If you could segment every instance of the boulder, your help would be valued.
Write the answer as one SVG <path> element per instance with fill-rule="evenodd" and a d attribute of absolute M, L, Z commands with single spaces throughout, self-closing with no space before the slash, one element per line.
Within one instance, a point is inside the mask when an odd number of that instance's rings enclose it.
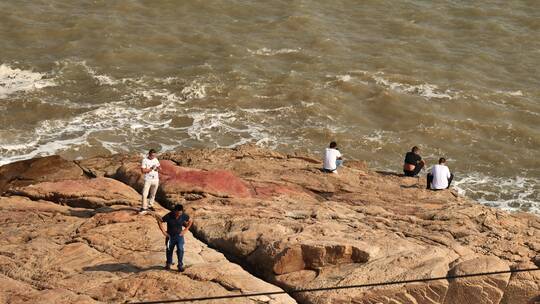
<path fill-rule="evenodd" d="M 501 304 L 525 303 L 529 304 L 530 303 L 540 302 L 540 269 L 539 271 L 529 272 L 520 272 L 512 274 L 507 286 L 506 286 L 503 299 L 501 300 Z M 527 262 L 523 262 L 515 266 L 516 269 L 531 269 L 538 268 L 533 263 Z"/>
<path fill-rule="evenodd" d="M 190 200 L 202 198 L 208 195 L 219 197 L 234 197 L 239 198 L 251 196 L 252 191 L 243 180 L 230 171 L 226 170 L 203 170 L 177 166 L 174 162 L 167 160 L 161 160 L 160 185 L 158 192 L 158 197 L 164 205 L 170 207 L 184 199 Z M 140 191 L 145 183 L 138 163 L 133 162 L 125 164 L 118 169 L 115 176 L 116 178 Z"/>
<path fill-rule="evenodd" d="M 12 188 L 24 186 L 47 181 L 52 182 L 73 179 L 87 179 L 82 169 L 73 162 L 64 159 L 59 156 L 54 155 L 45 157 L 29 159 L 8 164 L 0 167 L 0 194 Z"/>
<path fill-rule="evenodd" d="M 444 304 L 463 304 L 484 303 L 489 300 L 492 303 L 499 303 L 503 297 L 508 283 L 510 279 L 510 273 L 466 278 L 451 279 L 449 288 L 445 300 Z M 499 258 L 490 256 L 483 256 L 459 263 L 450 270 L 449 275 L 454 276 L 470 274 L 503 271 L 510 271 L 509 265 Z"/>
<path fill-rule="evenodd" d="M 29 197 L 33 200 L 45 200 L 74 207 L 88 208 L 92 209 L 109 206 L 116 205 L 139 206 L 141 197 L 134 189 L 116 180 L 108 178 L 101 177 L 99 178 L 76 180 L 66 180 L 55 182 L 43 182 L 34 184 L 27 186 L 8 189 L 8 193 L 16 195 Z"/>
<path fill-rule="evenodd" d="M 193 169 L 185 167 L 179 167 L 173 162 L 164 160 L 160 162 L 162 170 L 162 182 L 163 192 L 168 193 L 207 193 L 214 196 L 223 197 L 229 197 L 240 198 L 251 196 L 250 190 L 242 179 L 238 178 L 231 172 L 227 170 L 205 170 Z"/>
<path fill-rule="evenodd" d="M 114 177 L 117 171 L 120 167 L 126 163 L 136 163 L 141 161 L 141 157 L 139 155 L 123 154 L 115 154 L 111 156 L 98 156 L 86 159 L 73 161 L 84 171 L 86 175 L 93 177 Z"/>

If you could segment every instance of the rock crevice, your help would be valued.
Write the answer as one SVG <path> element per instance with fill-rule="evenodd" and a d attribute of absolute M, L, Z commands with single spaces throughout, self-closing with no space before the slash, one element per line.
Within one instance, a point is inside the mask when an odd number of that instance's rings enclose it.
<path fill-rule="evenodd" d="M 203 290 L 205 295 L 272 290 L 280 289 L 249 274 L 239 266 L 229 262 L 218 250 L 260 277 L 287 290 L 363 284 L 532 267 L 539 265 L 540 221 L 537 215 L 522 213 L 512 214 L 472 202 L 449 191 L 433 192 L 425 190 L 418 180 L 369 171 L 363 162 L 353 162 L 340 169 L 339 174 L 325 174 L 319 170 L 320 165 L 313 156 L 296 154 L 292 156 L 251 146 L 243 146 L 233 149 L 208 149 L 172 152 L 163 155 L 161 183 L 158 198 L 167 208 L 181 202 L 195 221 L 192 231 L 199 240 L 190 235 L 186 247 L 186 260 L 190 266 L 184 275 L 177 275 L 154 268 L 163 262 L 163 240 L 152 216 L 136 216 L 134 209 L 139 205 L 139 192 L 142 187 L 139 159 L 131 155 L 117 155 L 78 161 L 76 165 L 58 158 L 39 159 L 0 167 L 0 187 L 12 197 L 0 197 L 0 206 L 8 229 L 2 231 L 0 242 L 18 258 L 44 256 L 50 260 L 40 267 L 40 275 L 23 283 L 38 284 L 45 274 L 51 278 L 43 289 L 64 288 L 61 294 L 71 299 L 84 296 L 87 303 L 123 301 L 132 297 L 150 300 L 159 296 L 174 297 L 194 295 Z M 302 303 L 442 303 L 532 303 L 540 297 L 540 282 L 537 272 L 419 283 L 312 293 L 294 293 L 296 300 Z M 237 303 L 293 303 L 292 298 L 285 296 L 236 299 Z M 28 208 L 53 213 L 55 217 L 36 217 L 17 222 Z M 0 255 L 0 270 L 12 269 L 18 263 L 16 258 Z M 48 169 L 48 163 L 64 169 L 62 175 Z M 50 296 L 36 289 L 30 296 L 37 298 Z M 182 294 L 172 291 L 177 286 L 191 286 Z M 0 281 L 11 284 L 18 279 L 0 277 Z M 0 296 L 17 297 L 2 292 L 0 287 Z"/>

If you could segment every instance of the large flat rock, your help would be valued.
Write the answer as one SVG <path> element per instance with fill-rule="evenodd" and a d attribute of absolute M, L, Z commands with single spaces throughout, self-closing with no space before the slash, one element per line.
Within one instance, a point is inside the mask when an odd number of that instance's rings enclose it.
<path fill-rule="evenodd" d="M 540 219 L 536 214 L 510 213 L 478 204 L 449 191 L 426 191 L 423 179 L 399 177 L 395 174 L 371 172 L 363 162 L 355 161 L 340 169 L 338 174 L 326 174 L 320 171 L 320 162 L 313 155 L 285 154 L 250 146 L 242 146 L 234 149 L 207 149 L 170 152 L 160 156 L 163 170 L 157 199 L 166 207 L 181 202 L 196 221 L 187 240 L 186 264 L 190 266 L 184 274 L 165 272 L 158 268 L 163 262 L 163 239 L 152 216 L 136 216 L 133 210 L 115 207 L 84 209 L 57 205 L 64 203 L 47 193 L 70 195 L 68 184 L 76 181 L 78 192 L 87 191 L 94 198 L 120 191 L 124 185 L 110 183 L 100 188 L 90 186 L 104 178 L 95 178 L 83 183 L 76 177 L 18 185 L 10 181 L 10 189 L 26 189 L 25 197 L 0 197 L 0 223 L 4 224 L 1 234 L 0 275 L 13 292 L 0 290 L 2 298 L 20 301 L 23 296 L 18 290 L 30 285 L 37 293 L 31 293 L 39 298 L 43 291 L 57 290 L 62 297 L 89 296 L 91 300 L 105 302 L 215 295 L 268 290 L 314 288 L 387 282 L 536 267 L 540 266 Z M 540 299 L 539 272 L 531 272 L 350 289 L 293 294 L 297 301 L 303 303 L 412 303 L 448 304 L 475 303 L 534 303 Z M 78 162 L 86 176 L 111 176 L 140 191 L 142 184 L 139 158 L 127 155 L 117 155 Z M 284 303 L 293 300 L 285 296 L 273 298 L 238 299 L 230 303 L 247 303 L 251 302 Z M 266 281 L 261 281 L 226 259 L 223 254 Z M 73 205 L 71 206 L 96 208 L 103 205 Z M 38 257 L 47 257 L 44 263 L 38 264 Z M 139 196 L 132 190 L 133 203 Z"/>
<path fill-rule="evenodd" d="M 0 167 L 0 194 L 14 187 L 18 187 L 30 185 L 36 183 L 50 181 L 48 182 L 75 179 L 85 179 L 86 177 L 82 169 L 76 163 L 64 159 L 59 156 L 46 156 L 48 157 L 37 158 L 15 162 Z"/>
<path fill-rule="evenodd" d="M 16 187 L 6 191 L 10 194 L 28 197 L 34 200 L 46 200 L 73 207 L 92 208 L 97 208 L 115 205 L 140 206 L 141 195 L 137 193 L 134 189 L 114 179 L 99 177 L 99 178 L 76 180 L 66 180 L 54 182 L 43 182 L 21 187 Z"/>
<path fill-rule="evenodd" d="M 190 233 L 186 237 L 186 250 L 184 262 L 188 269 L 183 273 L 163 270 L 165 241 L 152 215 L 141 216 L 130 210 L 117 210 L 102 212 L 59 205 L 48 201 L 33 201 L 23 196 L 0 197 L 0 222 L 2 227 L 0 237 L 0 302 L 5 303 L 119 303 L 136 301 L 161 300 L 207 296 L 218 296 L 267 291 L 279 291 L 280 289 L 253 276 L 239 266 L 228 261 L 224 256 L 197 240 Z M 231 299 L 228 303 L 297 303 L 287 295 L 275 295 L 267 297 Z M 167 211 L 160 209 L 157 214 L 162 215 Z"/>
<path fill-rule="evenodd" d="M 426 190 L 422 180 L 383 173 L 369 172 L 361 162 L 341 169 L 338 174 L 324 174 L 312 157 L 290 156 L 250 147 L 241 147 L 233 150 L 223 149 L 187 151 L 166 154 L 167 171 L 174 172 L 179 179 L 188 178 L 186 166 L 192 166 L 198 172 L 212 172 L 216 170 L 227 170 L 234 175 L 229 191 L 233 191 L 235 184 L 242 183 L 250 188 L 250 196 L 225 196 L 203 190 L 204 195 L 197 196 L 163 185 L 161 196 L 183 202 L 196 219 L 193 231 L 200 239 L 246 265 L 250 269 L 264 278 L 286 288 L 312 288 L 405 280 L 488 271 L 507 270 L 523 263 L 532 263 L 538 254 L 537 245 L 540 239 L 540 220 L 536 215 L 522 213 L 512 214 L 496 209 L 483 206 L 459 196 L 451 191 L 434 192 Z M 349 289 L 332 292 L 296 294 L 296 299 L 303 303 L 508 303 L 516 299 L 531 301 L 540 295 L 540 291 L 530 293 L 531 287 L 537 286 L 536 277 L 530 276 L 531 281 L 514 280 L 508 275 L 358 289 Z M 205 183 L 194 180 L 193 189 L 204 189 Z"/>

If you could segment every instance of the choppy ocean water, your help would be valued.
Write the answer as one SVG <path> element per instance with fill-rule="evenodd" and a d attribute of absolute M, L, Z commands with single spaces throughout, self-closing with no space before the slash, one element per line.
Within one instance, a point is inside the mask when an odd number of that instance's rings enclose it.
<path fill-rule="evenodd" d="M 449 159 L 449 166 L 456 175 L 456 186 L 462 193 L 483 203 L 508 209 L 540 212 L 540 72 L 540 3 L 533 1 L 496 1 L 471 3 L 467 1 L 331 1 L 274 1 L 267 3 L 247 3 L 243 1 L 133 1 L 121 3 L 106 1 L 3 1 L 0 6 L 3 16 L 0 21 L 0 163 L 56 153 L 72 159 L 102 154 L 130 151 L 142 152 L 154 146 L 162 151 L 188 147 L 230 147 L 249 142 L 272 148 L 320 153 L 330 140 L 337 140 L 346 157 L 367 160 L 372 168 L 399 171 L 404 153 L 414 145 L 421 145 L 425 159 L 432 165 L 441 155 Z"/>

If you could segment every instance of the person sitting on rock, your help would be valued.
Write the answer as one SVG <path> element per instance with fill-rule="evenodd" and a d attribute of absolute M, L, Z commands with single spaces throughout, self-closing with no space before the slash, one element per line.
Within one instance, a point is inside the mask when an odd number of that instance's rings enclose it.
<path fill-rule="evenodd" d="M 430 173 L 428 173 L 427 178 L 427 189 L 436 190 L 448 189 L 454 177 L 453 173 L 450 173 L 449 169 L 446 165 L 446 158 L 439 158 L 439 164 L 433 166 Z"/>
<path fill-rule="evenodd" d="M 323 167 L 323 171 L 327 173 L 337 173 L 337 168 L 342 165 L 343 161 L 342 159 L 342 155 L 337 147 L 337 143 L 334 141 L 332 141 L 329 146 L 329 147 L 325 149 L 325 153 Z"/>
<path fill-rule="evenodd" d="M 174 206 L 173 211 L 162 217 L 160 221 L 158 219 L 158 224 L 160 229 L 166 238 L 166 262 L 165 269 L 170 270 L 173 263 L 173 253 L 175 246 L 177 251 L 178 267 L 179 273 L 184 271 L 183 263 L 184 247 L 184 235 L 189 230 L 193 223 L 193 221 L 187 214 L 183 212 L 183 206 L 179 204 Z M 165 230 L 162 223 L 167 223 L 167 229 Z"/>
<path fill-rule="evenodd" d="M 411 150 L 411 151 L 406 153 L 403 168 L 404 175 L 407 176 L 412 177 L 417 176 L 422 169 L 425 165 L 425 162 L 424 162 L 419 154 L 420 150 L 417 146 L 414 146 Z"/>
<path fill-rule="evenodd" d="M 140 212 L 141 214 L 145 214 L 148 209 L 155 211 L 153 205 L 155 198 L 156 193 L 159 185 L 159 176 L 158 172 L 160 169 L 160 165 L 159 161 L 156 156 L 156 151 L 153 149 L 151 149 L 146 157 L 142 160 L 141 169 L 141 173 L 144 174 L 144 185 L 142 193 L 142 206 Z M 150 195 L 149 200 L 148 197 L 149 193 Z"/>

